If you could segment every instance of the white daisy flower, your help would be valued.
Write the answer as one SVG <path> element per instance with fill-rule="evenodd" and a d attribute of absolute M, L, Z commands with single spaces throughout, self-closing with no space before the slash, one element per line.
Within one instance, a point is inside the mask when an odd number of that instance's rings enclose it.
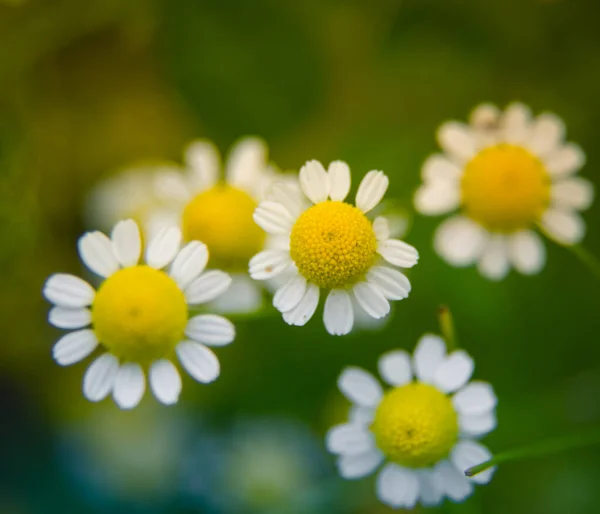
<path fill-rule="evenodd" d="M 181 233 L 176 227 L 161 230 L 149 243 L 145 253 L 146 264 L 139 264 L 142 248 L 139 226 L 132 219 L 117 223 L 110 238 L 100 232 L 90 232 L 81 237 L 78 245 L 81 259 L 90 270 L 104 279 L 97 291 L 89 284 L 76 276 L 65 274 L 53 274 L 44 285 L 43 295 L 54 305 L 49 314 L 49 322 L 59 328 L 76 330 L 62 337 L 53 347 L 53 358 L 63 367 L 79 362 L 93 353 L 100 344 L 106 350 L 88 368 L 83 379 L 83 393 L 90 401 L 100 401 L 111 393 L 119 408 L 130 409 L 138 404 L 146 389 L 145 371 L 148 371 L 151 391 L 160 402 L 167 405 L 176 403 L 181 390 L 181 377 L 172 360 L 176 354 L 180 363 L 193 378 L 202 383 L 213 382 L 220 374 L 219 361 L 209 346 L 222 346 L 234 341 L 235 331 L 233 324 L 221 316 L 205 314 L 188 318 L 188 307 L 212 301 L 223 293 L 231 283 L 231 277 L 222 271 L 205 269 L 208 259 L 208 250 L 203 243 L 194 240 L 180 250 Z"/>
<path fill-rule="evenodd" d="M 377 495 L 382 502 L 394 508 L 412 508 L 419 502 L 426 506 L 439 505 L 445 496 L 456 502 L 464 501 L 473 491 L 475 485 L 489 482 L 496 468 L 491 468 L 472 478 L 465 477 L 464 471 L 491 458 L 490 450 L 475 440 L 496 427 L 495 409 L 497 400 L 490 383 L 475 381 L 469 382 L 474 368 L 473 359 L 461 349 L 447 355 L 444 341 L 439 336 L 425 335 L 420 339 L 412 358 L 405 350 L 391 351 L 379 359 L 379 371 L 382 378 L 391 388 L 385 391 L 371 374 L 359 368 L 346 368 L 339 378 L 338 388 L 353 404 L 348 423 L 333 427 L 327 435 L 326 444 L 329 451 L 338 456 L 338 467 L 342 478 L 357 479 L 371 474 L 383 464 L 376 481 Z"/>
<path fill-rule="evenodd" d="M 459 210 L 459 214 L 452 216 L 438 227 L 434 241 L 436 251 L 453 266 L 466 266 L 476 263 L 482 275 L 494 280 L 503 279 L 512 267 L 524 274 L 535 274 L 543 268 L 546 258 L 544 243 L 535 231 L 536 227 L 561 244 L 572 245 L 581 241 L 585 232 L 585 224 L 577 211 L 587 209 L 593 201 L 593 187 L 588 181 L 574 175 L 585 162 L 585 155 L 577 145 L 565 142 L 565 128 L 563 122 L 553 114 L 545 113 L 533 118 L 529 109 L 521 104 L 511 104 L 503 114 L 494 105 L 484 104 L 474 110 L 469 124 L 450 122 L 443 124 L 438 131 L 439 143 L 445 153 L 432 155 L 425 163 L 422 170 L 423 184 L 415 195 L 416 210 L 427 215 L 439 215 Z"/>
<path fill-rule="evenodd" d="M 355 314 L 353 304 L 357 304 L 372 318 L 378 319 L 386 316 L 390 310 L 389 300 L 400 300 L 408 296 L 411 286 L 406 276 L 386 263 L 405 268 L 413 267 L 418 262 L 418 253 L 415 248 L 397 239 L 391 239 L 387 220 L 381 216 L 372 221 L 366 216 L 381 200 L 388 187 L 388 178 L 382 171 L 370 171 L 361 182 L 356 197 L 356 207 L 344 202 L 349 192 L 351 179 L 348 165 L 340 161 L 331 162 L 327 171 L 319 161 L 309 161 L 302 168 L 299 175 L 301 192 L 283 185 L 273 186 L 269 200 L 261 203 L 254 213 L 255 222 L 274 238 L 274 248 L 261 252 L 250 260 L 250 275 L 257 280 L 265 280 L 285 274 L 286 280 L 274 295 L 273 303 L 289 325 L 303 326 L 308 322 L 317 308 L 321 288 L 329 290 L 324 307 L 324 324 L 329 334 L 340 335 L 349 333 L 353 327 Z"/>

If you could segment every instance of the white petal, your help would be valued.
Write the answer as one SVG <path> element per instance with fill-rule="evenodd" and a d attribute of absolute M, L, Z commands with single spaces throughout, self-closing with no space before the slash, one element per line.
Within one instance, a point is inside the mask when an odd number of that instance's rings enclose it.
<path fill-rule="evenodd" d="M 195 190 L 202 190 L 208 188 L 216 182 L 218 177 L 220 166 L 220 158 L 219 153 L 214 144 L 209 141 L 203 140 L 197 140 L 190 144 L 185 151 L 184 160 L 187 166 L 191 168 L 190 175 Z"/>
<path fill-rule="evenodd" d="M 449 155 L 453 157 L 459 162 L 464 162 L 470 160 L 475 154 L 477 150 L 477 141 L 469 127 L 463 123 L 455 122 L 447 122 L 440 127 L 437 134 L 438 141 L 440 145 Z"/>
<path fill-rule="evenodd" d="M 441 337 L 429 334 L 426 334 L 420 339 L 414 352 L 413 363 L 415 374 L 419 381 L 426 383 L 432 383 L 435 373 L 444 360 L 446 355 L 446 346 L 444 341 Z"/>
<path fill-rule="evenodd" d="M 410 509 L 414 507 L 419 496 L 419 483 L 416 472 L 410 469 L 404 468 L 396 464 L 391 463 L 386 465 L 377 477 L 377 495 L 380 500 L 387 505 L 394 508 L 402 508 Z"/>
<path fill-rule="evenodd" d="M 564 210 L 551 208 L 546 211 L 542 218 L 541 224 L 544 229 L 551 238 L 565 245 L 572 245 L 581 241 L 585 234 L 585 225 L 581 217 L 577 213 Z"/>
<path fill-rule="evenodd" d="M 418 251 L 412 246 L 404 242 L 397 239 L 389 239 L 378 244 L 377 252 L 389 263 L 404 268 L 410 268 L 417 264 L 419 257 Z"/>
<path fill-rule="evenodd" d="M 531 128 L 531 113 L 528 107 L 519 103 L 514 103 L 508 106 L 501 121 L 502 131 L 507 142 L 512 143 L 522 143 L 529 135 Z"/>
<path fill-rule="evenodd" d="M 294 185 L 284 182 L 274 182 L 269 186 L 265 196 L 265 200 L 280 204 L 286 207 L 294 219 L 298 217 L 304 209 L 306 201 L 303 197 L 303 194 L 298 185 Z"/>
<path fill-rule="evenodd" d="M 178 203 L 178 204 L 187 203 L 191 196 L 191 188 L 183 174 L 178 169 L 170 169 L 158 173 L 154 179 L 154 188 L 156 195 L 160 201 Z"/>
<path fill-rule="evenodd" d="M 332 289 L 329 293 L 326 299 L 324 309 L 323 319 L 326 330 L 332 335 L 347 335 L 352 329 L 354 321 L 354 316 L 351 299 L 347 291 L 340 289 Z"/>
<path fill-rule="evenodd" d="M 543 267 L 546 261 L 546 251 L 544 243 L 536 233 L 530 230 L 524 230 L 513 234 L 509 239 L 509 257 L 516 270 L 523 274 L 529 275 L 538 273 Z"/>
<path fill-rule="evenodd" d="M 311 319 L 317 307 L 319 298 L 319 288 L 314 284 L 308 283 L 305 293 L 303 297 L 296 307 L 284 313 L 283 316 L 284 321 L 290 325 L 297 326 L 303 326 Z"/>
<path fill-rule="evenodd" d="M 383 395 L 383 391 L 381 386 L 377 380 L 369 373 L 362 369 L 355 367 L 347 367 L 342 373 L 338 380 L 338 389 L 353 403 L 365 407 L 369 407 L 373 408 L 378 405 Z"/>
<path fill-rule="evenodd" d="M 262 288 L 260 284 L 252 279 L 246 274 L 237 273 L 231 275 L 232 281 L 229 287 L 218 297 L 210 303 L 210 308 L 213 312 L 217 312 L 223 314 L 247 314 L 257 312 L 263 305 L 263 299 Z"/>
<path fill-rule="evenodd" d="M 138 405 L 144 394 L 146 386 L 144 373 L 142 367 L 136 363 L 126 363 L 121 366 L 118 371 L 115 379 L 112 394 L 117 405 L 122 409 L 131 409 Z"/>
<path fill-rule="evenodd" d="M 497 399 L 491 384 L 484 382 L 474 381 L 458 391 L 454 396 L 452 400 L 454 406 L 461 415 L 477 415 L 484 414 L 494 409 L 497 403 Z"/>
<path fill-rule="evenodd" d="M 123 267 L 134 266 L 139 262 L 141 251 L 141 240 L 139 228 L 136 221 L 130 220 L 119 221 L 115 226 L 112 232 L 111 236 L 113 251 L 118 261 Z"/>
<path fill-rule="evenodd" d="M 553 203 L 560 207 L 569 209 L 584 210 L 590 207 L 594 198 L 594 187 L 589 181 L 579 177 L 575 177 L 555 183 L 551 189 L 551 198 Z"/>
<path fill-rule="evenodd" d="M 179 287 L 183 290 L 204 271 L 209 258 L 209 254 L 208 249 L 204 243 L 197 241 L 191 241 L 181 249 L 173 261 L 169 274 L 177 283 Z"/>
<path fill-rule="evenodd" d="M 372 284 L 378 288 L 386 299 L 391 300 L 400 300 L 408 297 L 411 287 L 410 282 L 406 276 L 397 270 L 384 266 L 373 266 L 367 273 L 366 277 L 368 282 Z"/>
<path fill-rule="evenodd" d="M 482 275 L 491 280 L 497 281 L 502 279 L 508 274 L 510 267 L 508 252 L 509 249 L 506 237 L 502 235 L 492 235 L 486 245 L 483 251 L 478 264 L 478 269 Z"/>
<path fill-rule="evenodd" d="M 108 277 L 118 270 L 119 265 L 113 251 L 112 241 L 103 233 L 97 231 L 95 232 L 88 232 L 79 239 L 78 244 L 79 252 L 82 260 L 89 269 L 96 274 L 102 277 Z"/>
<path fill-rule="evenodd" d="M 98 345 L 98 340 L 92 329 L 85 329 L 67 334 L 60 338 L 54 346 L 52 350 L 53 358 L 59 365 L 66 366 L 79 362 L 92 353 Z"/>
<path fill-rule="evenodd" d="M 494 410 L 486 413 L 477 415 L 459 415 L 459 426 L 461 433 L 469 437 L 480 437 L 494 430 L 498 424 Z"/>
<path fill-rule="evenodd" d="M 436 182 L 427 183 L 421 186 L 415 193 L 414 202 L 415 207 L 418 212 L 425 215 L 434 216 L 447 213 L 453 211 L 459 206 L 460 200 L 460 189 L 457 183 L 446 181 L 434 181 Z"/>
<path fill-rule="evenodd" d="M 224 346 L 232 342 L 235 337 L 235 328 L 233 324 L 224 317 L 212 314 L 204 314 L 190 318 L 185 329 L 185 334 L 189 337 L 201 343 L 212 346 Z"/>
<path fill-rule="evenodd" d="M 564 122 L 554 114 L 548 113 L 544 113 L 537 117 L 533 123 L 531 128 L 531 132 L 526 142 L 526 146 L 534 153 L 539 156 L 544 156 L 557 148 L 564 138 L 565 132 Z"/>
<path fill-rule="evenodd" d="M 577 145 L 573 143 L 568 143 L 563 145 L 546 156 L 544 160 L 547 170 L 554 178 L 558 178 L 570 176 L 582 167 L 586 161 L 586 156 L 582 149 Z"/>
<path fill-rule="evenodd" d="M 93 402 L 101 401 L 109 395 L 113 388 L 114 384 L 119 368 L 119 361 L 115 356 L 109 353 L 105 353 L 94 361 L 89 367 L 84 375 L 83 386 L 83 392 L 86 398 Z"/>
<path fill-rule="evenodd" d="M 68 274 L 53 274 L 46 282 L 43 290 L 43 294 L 47 300 L 58 306 L 66 308 L 77 308 L 89 306 L 93 301 L 95 294 L 94 289 L 85 281 L 78 277 Z"/>
<path fill-rule="evenodd" d="M 192 341 L 183 341 L 177 345 L 176 352 L 182 365 L 191 376 L 196 380 L 202 383 L 209 383 L 217 379 L 220 373 L 220 365 L 217 357 L 210 349 L 203 345 Z"/>
<path fill-rule="evenodd" d="M 390 238 L 390 230 L 388 220 L 384 217 L 379 217 L 375 218 L 372 225 L 377 241 L 384 241 Z"/>
<path fill-rule="evenodd" d="M 343 201 L 349 193 L 351 182 L 350 169 L 346 162 L 339 161 L 335 161 L 329 164 L 328 171 L 330 186 L 330 191 L 329 195 L 332 201 Z"/>
<path fill-rule="evenodd" d="M 492 458 L 491 452 L 484 446 L 477 442 L 469 440 L 463 440 L 456 444 L 451 453 L 450 460 L 459 472 L 464 472 L 469 468 L 487 461 Z M 493 467 L 469 479 L 479 484 L 485 484 L 490 481 L 495 470 Z"/>
<path fill-rule="evenodd" d="M 73 309 L 61 307 L 54 307 L 50 310 L 48 319 L 50 323 L 56 327 L 66 329 L 77 329 L 82 328 L 90 324 L 92 319 L 90 310 L 83 308 L 75 308 Z"/>
<path fill-rule="evenodd" d="M 339 472 L 342 477 L 346 479 L 355 479 L 370 475 L 380 465 L 384 458 L 382 454 L 379 450 L 374 449 L 362 454 L 356 455 L 342 455 L 337 462 Z"/>
<path fill-rule="evenodd" d="M 427 159 L 423 165 L 421 173 L 423 181 L 427 183 L 442 182 L 449 184 L 456 183 L 460 178 L 462 174 L 462 168 L 441 154 L 434 154 L 427 158 Z"/>
<path fill-rule="evenodd" d="M 276 309 L 283 313 L 295 308 L 300 302 L 304 296 L 307 286 L 306 279 L 300 275 L 297 275 L 292 278 L 284 285 L 277 290 L 273 298 L 273 304 Z"/>
<path fill-rule="evenodd" d="M 372 434 L 365 426 L 350 424 L 335 425 L 327 434 L 326 439 L 326 446 L 329 452 L 335 454 L 358 455 L 369 451 L 375 448 L 375 442 Z"/>
<path fill-rule="evenodd" d="M 433 383 L 441 390 L 447 393 L 453 392 L 457 390 L 467 383 L 473 373 L 474 367 L 473 359 L 463 350 L 458 350 L 450 354 L 440 365 L 435 372 Z"/>
<path fill-rule="evenodd" d="M 162 403 L 166 405 L 171 405 L 177 403 L 181 391 L 182 385 L 180 374 L 172 362 L 166 359 L 161 359 L 153 363 L 150 368 L 149 375 L 150 387 L 155 397 Z"/>
<path fill-rule="evenodd" d="M 455 502 L 462 502 L 473 493 L 474 486 L 472 482 L 464 476 L 464 473 L 459 471 L 448 461 L 443 461 L 436 466 L 434 472 L 436 482 L 446 496 Z"/>
<path fill-rule="evenodd" d="M 391 351 L 381 356 L 378 363 L 379 373 L 385 382 L 392 386 L 400 386 L 410 382 L 412 378 L 411 361 L 409 354 L 403 350 L 397 350 L 395 351 Z"/>
<path fill-rule="evenodd" d="M 249 273 L 252 278 L 256 280 L 264 280 L 272 278 L 283 272 L 292 262 L 288 252 L 281 250 L 266 250 L 255 255 L 249 262 Z"/>
<path fill-rule="evenodd" d="M 461 267 L 471 265 L 480 255 L 484 248 L 487 237 L 487 233 L 485 229 L 470 219 L 460 216 L 455 216 L 443 222 L 436 231 L 434 239 L 434 246 L 437 253 L 453 266 Z"/>
<path fill-rule="evenodd" d="M 389 183 L 389 178 L 381 171 L 372 170 L 368 172 L 360 183 L 356 196 L 356 207 L 364 213 L 368 212 L 378 205 L 387 190 Z"/>
<path fill-rule="evenodd" d="M 249 137 L 241 140 L 234 145 L 227 159 L 227 165 L 226 176 L 227 182 L 233 186 L 246 191 L 254 191 L 261 175 L 267 166 L 268 156 L 268 149 L 266 143 L 259 138 Z"/>
<path fill-rule="evenodd" d="M 443 491 L 438 481 L 434 471 L 429 469 L 419 470 L 417 474 L 419 482 L 419 499 L 422 504 L 427 507 L 437 506 L 443 501 Z"/>
<path fill-rule="evenodd" d="M 164 227 L 152 238 L 146 251 L 146 261 L 148 265 L 156 269 L 160 269 L 168 265 L 176 256 L 179 250 L 181 239 L 181 232 L 179 228 L 175 227 Z"/>
<path fill-rule="evenodd" d="M 390 305 L 383 293 L 378 287 L 368 282 L 359 282 L 354 286 L 352 290 L 355 297 L 360 306 L 372 317 L 376 319 L 380 319 L 386 316 L 390 311 Z"/>
<path fill-rule="evenodd" d="M 363 425 L 367 427 L 370 426 L 375 416 L 375 409 L 371 408 L 353 405 L 350 410 L 349 415 L 349 422 L 353 424 Z"/>
<path fill-rule="evenodd" d="M 310 160 L 300 169 L 299 176 L 300 186 L 306 197 L 315 204 L 327 200 L 330 191 L 329 176 L 321 163 L 315 160 Z"/>
<path fill-rule="evenodd" d="M 209 270 L 198 277 L 189 285 L 185 291 L 185 296 L 188 304 L 193 305 L 212 301 L 225 292 L 232 282 L 231 275 L 219 270 Z"/>
<path fill-rule="evenodd" d="M 470 124 L 479 130 L 493 130 L 497 128 L 501 113 L 499 109 L 494 105 L 489 103 L 485 103 L 477 106 L 472 112 L 470 116 Z"/>
<path fill-rule="evenodd" d="M 294 219 L 289 210 L 283 205 L 277 202 L 270 201 L 266 201 L 260 203 L 254 212 L 253 217 L 254 221 L 267 233 L 275 235 L 282 235 L 290 233 L 294 223 Z"/>

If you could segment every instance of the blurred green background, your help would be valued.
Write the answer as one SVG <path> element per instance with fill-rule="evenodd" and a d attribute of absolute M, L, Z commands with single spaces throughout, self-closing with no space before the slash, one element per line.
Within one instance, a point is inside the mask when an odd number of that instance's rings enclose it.
<path fill-rule="evenodd" d="M 0 4 L 0 308 L 3 322 L 0 349 L 0 514 L 95 513 L 184 513 L 224 511 L 211 480 L 224 471 L 218 457 L 244 439 L 238 427 L 269 425 L 275 434 L 297 429 L 312 450 L 282 446 L 282 450 L 315 457 L 289 472 L 293 499 L 272 497 L 258 485 L 232 507 L 234 512 L 389 513 L 389 509 L 378 504 L 369 479 L 355 486 L 336 478 L 331 457 L 325 455 L 321 439 L 328 427 L 343 417 L 345 405 L 334 387 L 341 368 L 356 364 L 374 371 L 379 354 L 396 346 L 411 350 L 422 333 L 437 330 L 436 309 L 442 303 L 452 307 L 461 345 L 476 358 L 475 377 L 492 382 L 499 398 L 499 428 L 483 441 L 495 452 L 600 422 L 600 285 L 569 251 L 548 242 L 548 264 L 540 275 L 528 278 L 513 273 L 501 283 L 487 282 L 473 269 L 452 269 L 433 253 L 431 240 L 438 219 L 415 217 L 406 239 L 421 251 L 420 264 L 409 273 L 414 287 L 410 298 L 397 305 L 391 322 L 381 331 L 328 337 L 318 316 L 306 328 L 290 328 L 275 314 L 259 319 L 239 321 L 237 342 L 219 352 L 223 373 L 216 383 L 205 387 L 186 380 L 179 405 L 171 408 L 159 407 L 149 393 L 134 412 L 122 412 L 108 400 L 96 406 L 81 395 L 82 364 L 63 369 L 53 363 L 49 350 L 60 334 L 46 323 L 48 307 L 40 294 L 45 277 L 57 271 L 81 273 L 75 243 L 85 228 L 82 215 L 85 196 L 92 186 L 118 169 L 147 158 L 180 161 L 183 146 L 194 137 L 212 138 L 224 152 L 237 137 L 252 133 L 267 138 L 273 160 L 284 169 L 297 169 L 308 159 L 348 161 L 356 182 L 368 169 L 384 169 L 391 177 L 389 195 L 409 208 L 423 160 L 435 149 L 435 128 L 447 118 L 464 119 L 481 100 L 503 105 L 518 99 L 537 111 L 552 110 L 566 121 L 569 139 L 581 144 L 589 158 L 582 174 L 597 183 L 600 178 L 598 123 L 600 119 L 600 6 L 596 0 L 404 0 L 305 0 L 300 2 L 223 0 L 3 0 Z M 600 450 L 592 448 L 501 466 L 492 481 L 462 505 L 444 504 L 437 512 L 555 514 L 600 512 Z M 584 246 L 600 256 L 599 202 L 584 215 L 589 228 Z M 252 458 L 241 451 L 231 469 L 253 471 Z"/>

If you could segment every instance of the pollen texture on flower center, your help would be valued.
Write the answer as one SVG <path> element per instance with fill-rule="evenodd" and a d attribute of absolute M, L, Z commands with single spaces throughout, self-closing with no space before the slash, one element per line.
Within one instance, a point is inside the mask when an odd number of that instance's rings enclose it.
<path fill-rule="evenodd" d="M 458 418 L 449 397 L 431 385 L 419 383 L 412 383 L 393 389 L 385 395 L 379 406 L 371 429 L 375 436 L 379 449 L 392 461 L 405 466 L 418 468 L 431 466 L 448 455 L 457 440 L 458 434 Z"/>
<path fill-rule="evenodd" d="M 538 158 L 522 147 L 505 144 L 501 144 L 484 149 L 466 165 L 461 184 L 461 201 L 467 215 L 491 231 L 502 232 L 511 232 L 529 227 L 539 219 L 549 204 L 550 194 L 550 178 L 543 164 Z"/>
<path fill-rule="evenodd" d="M 230 271 L 246 270 L 249 259 L 258 252 L 262 250 L 266 234 L 254 223 L 253 214 L 257 204 L 246 192 L 225 184 L 220 184 L 200 193 L 189 202 L 184 210 L 182 223 L 183 234 L 185 241 L 198 240 L 206 244 L 210 252 L 211 266 L 226 269 Z"/>
<path fill-rule="evenodd" d="M 377 242 L 371 223 L 359 209 L 346 203 L 334 201 L 329 201 L 317 204 L 306 210 L 297 220 L 293 227 L 290 238 L 290 254 L 300 273 L 308 280 L 323 288 L 336 288 L 348 286 L 361 279 L 372 265 L 376 255 Z"/>
<path fill-rule="evenodd" d="M 126 268 L 118 271 L 102 283 L 93 302 L 92 311 L 93 328 L 102 344 L 118 357 L 137 362 L 147 362 L 166 356 L 183 337 L 188 317 L 187 306 L 184 295 L 173 279 L 163 272 L 143 265 Z"/>

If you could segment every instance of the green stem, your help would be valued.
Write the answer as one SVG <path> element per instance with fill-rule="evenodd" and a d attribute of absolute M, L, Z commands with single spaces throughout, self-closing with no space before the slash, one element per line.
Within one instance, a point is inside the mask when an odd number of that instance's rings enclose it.
<path fill-rule="evenodd" d="M 471 477 L 501 463 L 520 460 L 525 458 L 549 455 L 577 448 L 596 444 L 600 444 L 600 427 L 596 427 L 586 432 L 578 434 L 572 434 L 542 441 L 523 447 L 495 455 L 492 459 L 470 468 L 465 471 L 466 476 Z"/>
<path fill-rule="evenodd" d="M 574 245 L 568 247 L 580 260 L 583 264 L 585 264 L 588 268 L 596 277 L 596 278 L 600 279 L 600 260 L 596 257 L 584 247 L 580 245 Z"/>
<path fill-rule="evenodd" d="M 447 306 L 440 306 L 438 310 L 438 318 L 442 335 L 446 343 L 448 353 L 458 348 L 456 333 L 452 316 L 450 311 Z"/>

